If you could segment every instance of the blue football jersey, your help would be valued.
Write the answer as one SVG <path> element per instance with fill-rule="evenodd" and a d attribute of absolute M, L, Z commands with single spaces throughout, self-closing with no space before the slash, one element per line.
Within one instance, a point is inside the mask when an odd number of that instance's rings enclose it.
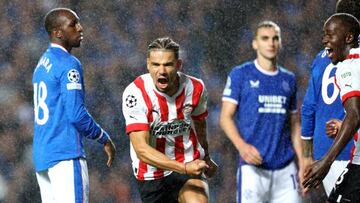
<path fill-rule="evenodd" d="M 301 111 L 302 129 L 302 139 L 306 140 L 313 139 L 313 147 L 314 159 L 318 160 L 322 158 L 330 148 L 333 142 L 333 139 L 328 137 L 325 130 L 326 122 L 333 118 L 342 120 L 345 114 L 339 95 L 339 89 L 335 86 L 335 82 L 334 78 L 336 70 L 336 66 L 333 65 L 327 56 L 325 50 L 318 53 L 312 64 L 311 76 L 304 99 Z M 350 160 L 350 152 L 352 145 L 352 141 L 350 141 L 346 147 L 338 156 L 336 160 Z"/>
<path fill-rule="evenodd" d="M 296 112 L 296 94 L 297 88 L 294 74 L 279 66 L 276 72 L 268 72 L 260 68 L 255 60 L 236 67 L 230 72 L 224 92 L 222 100 L 231 102 L 237 104 L 237 109 L 234 120 L 239 131 L 245 141 L 250 144 L 256 147 L 260 153 L 263 159 L 263 163 L 260 167 L 267 169 L 279 169 L 284 167 L 293 160 L 295 155 L 291 140 L 290 129 L 290 114 Z M 245 164 L 244 160 L 240 159 L 240 164 Z"/>
<path fill-rule="evenodd" d="M 66 51 L 63 47 L 52 43 L 40 59 L 34 71 L 32 80 L 34 93 L 34 127 L 33 150 L 33 158 L 36 172 L 48 169 L 60 161 L 81 157 L 85 157 L 82 137 L 84 136 L 92 139 L 96 139 L 102 144 L 106 143 L 109 138 L 107 133 L 100 128 L 87 111 L 84 104 L 84 97 L 85 91 L 83 77 L 83 70 L 79 60 Z"/>

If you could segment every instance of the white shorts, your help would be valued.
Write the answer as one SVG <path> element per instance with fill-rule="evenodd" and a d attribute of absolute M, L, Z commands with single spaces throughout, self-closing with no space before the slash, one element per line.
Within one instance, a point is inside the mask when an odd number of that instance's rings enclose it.
<path fill-rule="evenodd" d="M 341 174 L 349 163 L 349 161 L 339 160 L 335 160 L 331 166 L 331 167 L 328 173 L 325 178 L 324 177 L 323 184 L 327 195 L 328 197 L 330 193 L 333 188 L 334 188 L 335 184 L 336 181 Z"/>
<path fill-rule="evenodd" d="M 42 203 L 87 203 L 89 198 L 89 181 L 87 165 L 86 160 L 81 158 L 82 159 L 75 159 L 62 161 L 57 164 L 53 167 L 47 170 L 36 173 L 37 179 L 40 189 Z"/>
<path fill-rule="evenodd" d="M 282 203 L 286 202 L 297 203 L 303 202 L 299 193 L 298 176 L 296 166 L 293 160 L 289 165 L 282 169 L 276 170 L 269 170 L 258 168 L 252 165 L 244 165 L 238 168 L 237 175 L 237 203 L 261 203 L 265 202 L 272 203 Z"/>

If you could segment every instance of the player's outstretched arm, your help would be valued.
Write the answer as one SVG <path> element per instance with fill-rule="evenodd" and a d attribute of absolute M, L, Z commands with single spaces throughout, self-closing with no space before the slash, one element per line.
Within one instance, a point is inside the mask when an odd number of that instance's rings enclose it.
<path fill-rule="evenodd" d="M 333 144 L 323 159 L 314 163 L 311 168 L 305 171 L 305 177 L 303 183 L 302 183 L 305 188 L 307 187 L 310 188 L 318 186 L 324 178 L 328 172 L 331 165 L 341 151 L 351 139 L 356 132 L 360 126 L 360 97 L 351 97 L 345 101 L 344 106 L 346 112 L 347 112 L 341 127 L 337 136 L 336 136 Z"/>
<path fill-rule="evenodd" d="M 236 111 L 237 105 L 227 101 L 223 101 L 220 116 L 220 125 L 223 130 L 225 134 L 231 141 L 239 152 L 241 157 L 245 160 L 248 164 L 259 165 L 262 163 L 262 158 L 259 152 L 254 146 L 247 143 L 243 140 L 239 132 L 236 127 L 233 117 Z"/>
<path fill-rule="evenodd" d="M 111 167 L 114 159 L 115 158 L 116 150 L 115 146 L 112 140 L 110 138 L 104 145 L 104 150 L 106 153 L 108 157 L 107 164 L 108 167 Z"/>

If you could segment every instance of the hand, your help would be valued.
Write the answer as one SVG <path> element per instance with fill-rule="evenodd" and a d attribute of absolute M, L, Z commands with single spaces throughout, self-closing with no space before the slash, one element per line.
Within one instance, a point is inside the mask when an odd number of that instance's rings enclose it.
<path fill-rule="evenodd" d="M 306 188 L 312 188 L 316 187 L 321 184 L 322 181 L 327 174 L 329 170 L 332 163 L 330 163 L 324 159 L 317 161 L 310 166 L 312 167 L 308 167 L 305 171 L 304 176 L 304 180 L 302 183 L 303 187 Z"/>
<path fill-rule="evenodd" d="M 108 157 L 107 164 L 108 167 L 111 167 L 113 161 L 116 153 L 116 149 L 114 144 L 110 138 L 109 140 L 104 146 L 104 150 L 106 153 Z"/>
<path fill-rule="evenodd" d="M 185 173 L 189 175 L 193 175 L 197 176 L 201 174 L 203 171 L 209 168 L 209 166 L 204 160 L 196 159 L 196 160 L 189 162 L 185 163 Z"/>
<path fill-rule="evenodd" d="M 341 121 L 337 119 L 332 119 L 327 122 L 326 123 L 326 134 L 331 138 L 335 138 L 338 132 L 341 127 L 342 121 Z"/>
<path fill-rule="evenodd" d="M 309 190 L 309 188 L 304 188 L 302 184 L 304 182 L 305 178 L 304 179 L 305 173 L 306 171 L 310 170 L 311 166 L 314 162 L 314 159 L 311 157 L 307 157 L 309 158 L 303 158 L 302 164 L 299 164 L 299 174 L 298 172 L 299 178 L 300 186 L 302 190 L 302 195 L 305 195 Z"/>
<path fill-rule="evenodd" d="M 259 152 L 254 146 L 250 144 L 245 143 L 240 147 L 239 151 L 240 155 L 244 160 L 246 163 L 254 165 L 258 165 L 262 164 L 262 158 Z"/>
<path fill-rule="evenodd" d="M 204 173 L 207 178 L 209 178 L 213 177 L 216 172 L 218 168 L 218 166 L 209 156 L 205 156 L 204 159 L 206 163 L 209 167 L 210 168 L 205 169 Z"/>

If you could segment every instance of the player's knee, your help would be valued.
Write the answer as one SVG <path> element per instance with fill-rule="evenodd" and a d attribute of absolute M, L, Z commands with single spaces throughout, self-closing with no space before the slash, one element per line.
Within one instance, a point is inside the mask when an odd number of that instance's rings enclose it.
<path fill-rule="evenodd" d="M 184 203 L 182 202 L 191 203 L 204 203 L 208 202 L 208 195 L 209 195 L 208 191 L 208 187 L 207 183 L 202 180 L 198 179 L 189 179 L 184 185 L 181 189 L 179 193 L 179 202 Z"/>

